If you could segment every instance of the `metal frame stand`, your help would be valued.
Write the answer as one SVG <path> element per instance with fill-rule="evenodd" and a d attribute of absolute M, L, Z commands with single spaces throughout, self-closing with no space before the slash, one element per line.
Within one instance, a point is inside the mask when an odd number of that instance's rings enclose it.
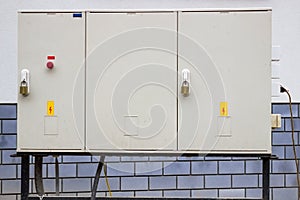
<path fill-rule="evenodd" d="M 39 198 L 37 197 L 28 197 L 29 195 L 29 154 L 21 155 L 20 155 L 22 160 L 21 163 L 21 200 L 39 200 Z M 261 158 L 262 160 L 262 177 L 263 181 L 262 188 L 262 200 L 269 200 L 270 198 L 270 160 L 272 159 L 276 159 L 276 156 L 268 155 L 264 155 L 262 156 L 256 156 Z M 60 200 L 72 200 L 70 199 L 77 200 L 86 200 L 90 198 L 86 197 L 45 197 L 42 199 L 47 200 L 52 200 L 50 199 Z M 100 197 L 96 199 L 123 199 L 125 198 L 104 197 Z M 126 199 L 139 200 L 144 200 L 145 198 L 138 198 L 132 197 L 134 198 L 128 198 Z M 169 198 L 159 198 L 155 197 L 156 198 L 146 198 L 149 199 L 154 199 L 158 200 L 161 199 L 165 200 Z M 203 198 L 187 198 L 190 199 L 199 199 L 204 200 Z M 188 199 L 186 198 L 178 198 L 181 199 Z M 221 198 L 217 198 L 218 200 L 223 199 Z M 210 198 L 204 198 L 208 200 Z"/>
<path fill-rule="evenodd" d="M 22 155 L 21 158 L 21 200 L 26 200 L 28 199 L 29 191 L 29 172 L 30 174 L 29 167 L 29 155 Z"/>
<path fill-rule="evenodd" d="M 271 157 L 261 157 L 262 161 L 262 166 L 263 164 L 262 168 L 263 172 L 262 171 L 263 177 L 262 176 L 263 181 L 263 186 L 262 184 L 263 190 L 263 200 L 269 200 L 270 198 L 270 161 Z"/>

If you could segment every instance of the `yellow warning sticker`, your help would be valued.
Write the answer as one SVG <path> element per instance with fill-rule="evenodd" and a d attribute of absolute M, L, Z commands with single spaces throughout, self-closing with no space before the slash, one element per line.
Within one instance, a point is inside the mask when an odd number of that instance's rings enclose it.
<path fill-rule="evenodd" d="M 228 116 L 228 102 L 220 102 L 220 116 Z"/>
<path fill-rule="evenodd" d="M 53 116 L 54 114 L 54 101 L 47 101 L 47 115 L 49 116 Z"/>

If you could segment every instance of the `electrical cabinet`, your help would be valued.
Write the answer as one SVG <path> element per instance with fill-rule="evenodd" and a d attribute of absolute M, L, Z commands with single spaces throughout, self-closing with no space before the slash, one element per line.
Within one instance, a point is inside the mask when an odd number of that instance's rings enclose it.
<path fill-rule="evenodd" d="M 83 150 L 85 145 L 84 142 L 84 96 L 85 92 L 84 75 L 85 67 L 84 63 L 85 59 L 85 14 L 80 17 L 73 17 L 73 13 L 19 13 L 18 20 L 18 63 L 19 69 L 18 86 L 24 79 L 22 72 L 23 68 L 28 70 L 28 78 L 27 82 L 30 94 L 26 95 L 19 94 L 18 101 L 18 127 L 17 144 L 18 150 L 39 150 L 43 151 L 62 150 Z M 49 68 L 52 62 L 53 68 Z"/>
<path fill-rule="evenodd" d="M 19 12 L 19 79 L 20 93 L 18 100 L 18 152 L 51 152 L 140 153 L 180 154 L 184 153 L 271 154 L 271 64 L 271 11 L 267 9 L 245 10 L 237 10 L 128 11 L 102 12 L 98 11 L 72 12 Z"/>

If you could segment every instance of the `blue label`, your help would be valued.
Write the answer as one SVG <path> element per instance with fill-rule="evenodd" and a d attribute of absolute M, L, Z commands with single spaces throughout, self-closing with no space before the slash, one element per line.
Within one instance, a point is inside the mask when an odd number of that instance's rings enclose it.
<path fill-rule="evenodd" d="M 82 13 L 73 13 L 73 17 L 76 18 L 81 18 L 82 17 Z"/>

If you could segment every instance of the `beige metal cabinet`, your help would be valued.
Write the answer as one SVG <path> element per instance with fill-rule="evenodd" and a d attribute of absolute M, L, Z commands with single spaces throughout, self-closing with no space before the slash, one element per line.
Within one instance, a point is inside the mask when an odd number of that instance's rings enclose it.
<path fill-rule="evenodd" d="M 79 151 L 84 148 L 84 89 L 85 29 L 85 15 L 81 13 L 75 15 L 72 13 L 19 13 L 18 30 L 18 64 L 19 70 L 18 85 L 20 85 L 23 69 L 28 69 L 29 73 L 29 95 L 25 96 L 18 94 L 18 151 L 39 151 L 72 150 Z M 49 68 L 52 62 L 53 68 Z"/>
<path fill-rule="evenodd" d="M 270 9 L 242 10 L 228 10 L 179 11 L 132 11 L 60 13 L 19 13 L 19 85 L 27 72 L 22 69 L 29 69 L 30 90 L 27 96 L 19 94 L 18 107 L 18 151 L 44 151 L 120 153 L 216 153 L 271 154 L 271 126 L 270 122 L 271 84 L 271 13 Z M 48 113 L 51 107 L 55 113 Z"/>

